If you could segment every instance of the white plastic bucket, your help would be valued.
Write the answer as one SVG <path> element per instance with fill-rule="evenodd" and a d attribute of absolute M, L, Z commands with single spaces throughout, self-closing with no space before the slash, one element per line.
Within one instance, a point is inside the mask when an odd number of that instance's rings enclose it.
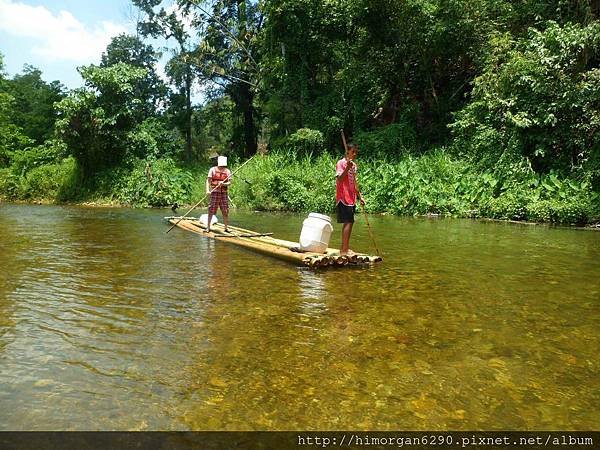
<path fill-rule="evenodd" d="M 207 226 L 208 220 L 208 214 L 204 214 L 199 217 L 199 221 L 202 225 Z M 219 221 L 218 220 L 216 216 L 217 215 L 213 215 L 211 219 L 211 225 L 215 224 Z"/>
<path fill-rule="evenodd" d="M 303 220 L 303 227 L 300 235 L 299 244 L 299 248 L 304 251 L 320 253 L 324 253 L 328 247 L 329 242 L 333 228 L 330 217 L 326 215 L 315 213 L 310 213 L 307 219 Z"/>

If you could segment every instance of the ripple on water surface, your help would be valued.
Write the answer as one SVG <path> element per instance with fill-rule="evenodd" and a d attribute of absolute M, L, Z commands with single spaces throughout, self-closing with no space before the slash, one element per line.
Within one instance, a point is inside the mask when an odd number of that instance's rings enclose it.
<path fill-rule="evenodd" d="M 385 258 L 383 264 L 369 268 L 309 271 L 177 229 L 165 235 L 164 211 L 2 205 L 0 211 L 0 404 L 0 429 L 369 429 L 593 429 L 600 419 L 599 357 L 600 233 L 458 220 L 405 219 L 373 216 L 371 223 Z M 283 239 L 296 240 L 303 216 L 234 212 L 231 221 L 246 228 L 273 232 Z M 353 247 L 369 252 L 370 238 L 360 216 L 353 232 Z M 331 245 L 340 245 L 337 228 Z"/>

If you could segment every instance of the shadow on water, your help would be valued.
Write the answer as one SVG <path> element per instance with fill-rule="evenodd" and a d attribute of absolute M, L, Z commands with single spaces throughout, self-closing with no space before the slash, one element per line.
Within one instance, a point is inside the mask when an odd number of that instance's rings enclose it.
<path fill-rule="evenodd" d="M 598 377 L 600 233 L 462 220 L 438 220 L 386 217 L 369 218 L 385 261 L 374 267 L 312 271 L 176 229 L 166 236 L 165 211 L 4 205 L 0 207 L 1 238 L 0 311 L 0 429 L 217 429 L 224 430 L 359 429 L 372 430 L 403 429 L 593 429 L 600 419 Z M 297 240 L 304 216 L 236 211 L 230 220 L 244 228 L 273 232 L 282 239 Z M 367 253 L 372 243 L 360 216 L 354 229 L 352 246 Z M 340 246 L 337 225 L 331 246 Z"/>

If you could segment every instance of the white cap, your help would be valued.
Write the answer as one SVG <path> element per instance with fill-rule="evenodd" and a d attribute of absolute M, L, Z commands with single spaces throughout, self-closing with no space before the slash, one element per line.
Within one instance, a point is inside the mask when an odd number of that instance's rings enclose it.
<path fill-rule="evenodd" d="M 223 167 L 227 166 L 227 157 L 225 156 L 218 156 L 217 165 Z"/>

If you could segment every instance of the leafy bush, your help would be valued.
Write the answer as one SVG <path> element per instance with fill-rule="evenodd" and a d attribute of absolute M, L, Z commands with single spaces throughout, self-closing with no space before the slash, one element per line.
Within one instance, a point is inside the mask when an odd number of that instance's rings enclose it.
<path fill-rule="evenodd" d="M 334 180 L 335 160 L 329 154 L 322 154 L 315 158 L 306 157 L 300 158 L 292 151 L 281 151 L 257 157 L 245 167 L 241 173 L 234 177 L 234 182 L 230 189 L 230 194 L 237 205 L 257 210 L 277 210 L 331 212 L 334 205 Z"/>
<path fill-rule="evenodd" d="M 565 200 L 541 200 L 528 205 L 528 213 L 529 219 L 541 222 L 550 222 L 576 224 L 584 224 L 590 219 L 590 207 L 589 202 L 584 199 L 576 198 Z"/>
<path fill-rule="evenodd" d="M 145 158 L 174 157 L 182 147 L 178 134 L 172 129 L 167 128 L 163 121 L 156 118 L 148 118 L 140 124 L 128 134 L 129 150 L 132 155 L 138 158 Z"/>
<path fill-rule="evenodd" d="M 132 171 L 120 181 L 117 191 L 117 197 L 121 202 L 137 206 L 166 206 L 178 202 L 186 201 L 191 191 L 194 180 L 190 172 L 177 167 L 174 161 L 169 158 L 154 160 L 141 160 L 137 161 Z"/>
<path fill-rule="evenodd" d="M 462 163 L 451 160 L 443 150 L 439 150 L 418 158 L 409 156 L 394 163 L 366 163 L 360 178 L 361 188 L 368 200 L 367 209 L 372 212 L 385 211 L 397 214 L 461 214 L 466 208 L 465 200 L 458 194 L 463 190 L 465 168 Z"/>
<path fill-rule="evenodd" d="M 15 111 L 15 98 L 6 91 L 3 81 L 3 74 L 2 70 L 3 66 L 2 56 L 0 53 L 0 167 L 5 167 L 10 165 L 13 153 L 15 151 L 23 149 L 33 144 L 33 140 L 24 134 L 23 129 L 13 122 Z"/>
<path fill-rule="evenodd" d="M 508 164 L 512 169 L 480 172 L 478 165 L 455 159 L 443 148 L 419 157 L 408 156 L 396 162 L 359 160 L 359 183 L 367 201 L 367 210 L 374 213 L 383 212 L 406 215 L 440 214 L 464 217 L 488 217 L 507 220 L 530 220 L 555 223 L 587 223 L 600 217 L 600 195 L 593 191 L 589 179 L 563 178 L 557 171 L 538 177 L 525 164 Z M 43 199 L 60 201 L 92 198 L 115 201 L 136 206 L 166 206 L 175 202 L 191 204 L 204 196 L 205 166 L 191 170 L 179 168 L 171 158 L 133 160 L 130 167 L 125 166 L 100 172 L 92 185 L 82 185 L 77 163 L 72 157 L 55 164 L 37 166 L 20 176 L 10 169 L 0 169 L 0 195 L 9 199 Z M 332 213 L 334 209 L 335 189 L 334 171 L 336 158 L 326 153 L 315 157 L 300 157 L 292 151 L 257 156 L 235 175 L 229 193 L 236 206 L 259 210 Z"/>
<path fill-rule="evenodd" d="M 483 203 L 480 208 L 481 216 L 505 220 L 525 220 L 527 217 L 527 200 L 524 196 L 514 192 L 508 192 L 498 197 L 492 198 Z"/>
<path fill-rule="evenodd" d="M 48 165 L 42 165 L 31 169 L 24 178 L 24 182 L 22 187 L 21 198 L 38 200 L 47 199 L 56 200 L 59 192 L 68 174 L 62 164 L 50 164 Z"/>
<path fill-rule="evenodd" d="M 299 155 L 309 155 L 313 154 L 316 155 L 322 153 L 325 147 L 324 139 L 323 135 L 320 131 L 307 128 L 301 128 L 287 137 L 281 144 L 282 145 L 294 151 Z"/>
<path fill-rule="evenodd" d="M 492 167 L 501 156 L 517 159 L 523 157 L 527 158 L 536 172 L 544 173 L 553 169 L 568 173 L 574 168 L 579 168 L 600 149 L 600 112 L 598 108 L 597 93 L 600 89 L 600 70 L 596 67 L 600 53 L 600 23 L 594 22 L 584 27 L 573 24 L 560 25 L 549 21 L 544 31 L 530 29 L 528 38 L 515 41 L 508 34 L 497 37 L 491 43 L 492 52 L 481 75 L 475 79 L 471 102 L 457 114 L 451 127 L 455 136 L 455 148 L 485 162 L 487 167 Z"/>
<path fill-rule="evenodd" d="M 72 158 L 66 158 L 54 164 L 47 164 L 34 167 L 30 170 L 21 175 L 13 168 L 0 170 L 0 195 L 12 200 L 44 200 L 54 202 L 63 200 L 62 195 L 66 186 L 68 186 L 76 169 L 76 161 Z"/>
<path fill-rule="evenodd" d="M 26 172 L 34 168 L 49 164 L 56 163 L 65 157 L 67 152 L 66 145 L 60 141 L 56 140 L 50 140 L 39 146 L 26 148 L 27 149 L 15 151 L 12 156 L 12 162 L 11 166 L 15 173 L 22 175 Z"/>
<path fill-rule="evenodd" d="M 353 140 L 359 145 L 361 158 L 391 158 L 402 156 L 414 151 L 416 147 L 416 133 L 414 127 L 406 123 L 394 123 L 372 131 L 358 133 Z"/>
<path fill-rule="evenodd" d="M 9 200 L 15 200 L 19 198 L 20 193 L 22 190 L 21 185 L 22 177 L 17 175 L 9 168 L 0 169 L 0 197 L 3 197 Z"/>
<path fill-rule="evenodd" d="M 268 179 L 267 186 L 268 190 L 272 192 L 274 198 L 276 198 L 281 206 L 281 209 L 292 211 L 302 211 L 307 202 L 308 196 L 308 192 L 301 179 L 283 174 L 279 173 L 275 173 Z"/>

